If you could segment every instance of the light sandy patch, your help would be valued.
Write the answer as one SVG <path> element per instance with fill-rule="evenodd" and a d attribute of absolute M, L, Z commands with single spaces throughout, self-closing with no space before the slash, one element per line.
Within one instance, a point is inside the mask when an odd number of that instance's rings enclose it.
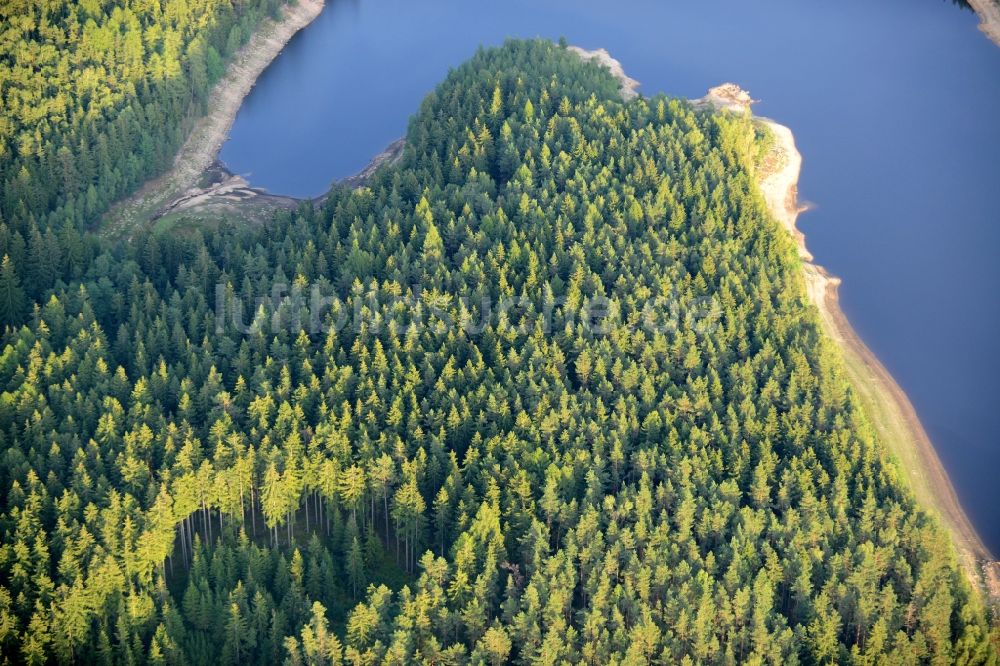
<path fill-rule="evenodd" d="M 609 69 L 611 74 L 617 79 L 621 86 L 621 94 L 623 99 L 627 101 L 638 96 L 637 88 L 641 85 L 638 81 L 627 76 L 620 62 L 611 56 L 608 51 L 602 48 L 590 51 L 577 46 L 567 46 L 568 50 L 576 54 L 584 60 L 594 60 Z"/>
<path fill-rule="evenodd" d="M 979 16 L 980 20 L 979 28 L 987 37 L 997 45 L 1000 46 L 1000 0 L 968 0 L 970 4 Z"/>
<path fill-rule="evenodd" d="M 736 84 L 732 83 L 725 83 L 710 89 L 704 97 L 690 101 L 695 107 L 705 107 L 728 111 L 735 113 L 746 113 L 755 102 L 749 93 Z"/>
<path fill-rule="evenodd" d="M 295 208 L 301 201 L 297 199 L 273 195 L 252 187 L 242 176 L 231 174 L 218 166 L 213 170 L 220 176 L 207 186 L 190 188 L 182 195 L 157 211 L 152 219 L 157 219 L 172 214 L 194 209 L 203 210 L 211 208 L 221 213 L 238 215 L 241 205 L 251 203 L 257 208 L 269 207 L 276 208 Z"/>
<path fill-rule="evenodd" d="M 265 20 L 247 44 L 235 55 L 223 77 L 209 93 L 209 112 L 197 121 L 169 171 L 143 185 L 138 192 L 114 205 L 104 218 L 103 233 L 112 236 L 127 235 L 136 227 L 182 206 L 183 201 L 197 198 L 199 194 L 197 185 L 202 175 L 213 163 L 230 130 L 244 98 L 250 91 L 259 76 L 281 51 L 294 34 L 314 20 L 324 8 L 324 0 L 298 0 L 297 4 L 284 6 L 281 21 Z"/>

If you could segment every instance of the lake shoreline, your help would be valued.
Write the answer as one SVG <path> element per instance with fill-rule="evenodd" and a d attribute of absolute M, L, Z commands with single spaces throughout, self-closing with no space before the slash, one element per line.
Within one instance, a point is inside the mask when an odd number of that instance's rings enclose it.
<path fill-rule="evenodd" d="M 938 518 L 951 535 L 958 559 L 974 588 L 981 590 L 991 605 L 1000 604 L 1000 564 L 984 543 L 965 512 L 935 449 L 906 393 L 857 333 L 840 307 L 838 289 L 842 281 L 816 262 L 806 244 L 806 237 L 796 226 L 798 215 L 806 209 L 798 203 L 797 187 L 802 161 L 791 130 L 769 118 L 753 116 L 771 131 L 774 141 L 772 162 L 782 166 L 760 177 L 759 186 L 769 210 L 795 241 L 809 301 L 816 307 L 824 334 L 840 349 L 849 381 L 880 441 L 896 460 L 918 502 Z M 736 108 L 749 109 L 750 95 L 734 100 L 729 93 L 713 100 L 713 92 L 723 89 L 728 93 L 743 92 L 736 86 L 728 84 L 711 90 L 708 95 L 694 103 L 732 110 Z"/>
<path fill-rule="evenodd" d="M 1000 46 L 1000 0 L 968 0 L 970 6 L 974 9 L 980 20 L 979 28 L 995 45 Z"/>
<path fill-rule="evenodd" d="M 823 334 L 840 349 L 844 369 L 864 412 L 882 444 L 898 462 L 898 469 L 907 477 L 909 487 L 923 508 L 936 515 L 951 536 L 959 561 L 974 588 L 981 591 L 989 605 L 1000 608 L 1000 562 L 984 543 L 962 507 L 949 477 L 908 396 L 857 333 L 840 307 L 838 290 L 842 281 L 816 262 L 806 243 L 806 237 L 797 226 L 798 215 L 807 209 L 798 203 L 797 190 L 802 161 L 791 129 L 767 117 L 751 116 L 770 130 L 774 143 L 759 176 L 758 185 L 770 213 L 794 239 L 801 264 L 807 298 L 817 309 Z M 749 113 L 754 100 L 736 84 L 726 83 L 709 90 L 706 96 L 689 102 L 695 107 L 742 114 Z M 624 87 L 629 79 L 623 79 L 611 68 Z"/>
<path fill-rule="evenodd" d="M 315 197 L 301 197 L 273 194 L 264 189 L 252 186 L 243 175 L 235 174 L 218 158 L 201 174 L 199 184 L 186 190 L 183 194 L 153 213 L 148 221 L 156 222 L 165 218 L 189 218 L 194 221 L 203 220 L 212 215 L 222 218 L 236 218 L 249 223 L 266 223 L 274 212 L 280 210 L 293 210 L 304 204 L 319 206 L 323 205 L 333 188 L 339 186 L 354 189 L 365 187 L 381 166 L 396 164 L 402 157 L 407 140 L 403 137 L 394 141 L 374 157 L 361 171 L 342 179 L 336 180 L 326 192 Z"/>
<path fill-rule="evenodd" d="M 849 381 L 881 443 L 898 462 L 898 468 L 909 481 L 908 485 L 923 508 L 937 516 L 950 535 L 960 563 L 974 588 L 980 590 L 990 605 L 1000 608 L 1000 563 L 987 547 L 967 516 L 931 441 L 904 391 L 857 333 L 840 307 L 838 290 L 841 280 L 816 263 L 806 244 L 806 237 L 796 226 L 798 215 L 806 209 L 798 204 L 797 187 L 802 161 L 791 130 L 769 118 L 752 116 L 770 130 L 775 142 L 757 183 L 771 214 L 794 239 L 801 264 L 807 298 L 817 309 L 823 333 L 840 351 Z M 728 83 L 710 89 L 704 97 L 689 101 L 694 107 L 741 114 L 749 112 L 754 99 L 736 84 Z M 621 64 L 602 49 L 590 51 L 577 47 L 568 47 L 586 61 L 595 59 L 609 70 L 621 85 L 622 98 L 627 100 L 637 95 L 638 82 L 626 75 Z"/>
<path fill-rule="evenodd" d="M 206 114 L 197 119 L 168 171 L 144 184 L 136 193 L 116 203 L 104 217 L 102 232 L 110 236 L 128 235 L 137 226 L 145 224 L 185 207 L 183 202 L 197 199 L 207 194 L 199 184 L 216 163 L 218 153 L 226 139 L 244 100 L 262 73 L 281 52 L 292 37 L 318 17 L 325 6 L 325 0 L 299 0 L 294 4 L 285 5 L 281 21 L 266 19 L 229 63 L 225 73 L 209 93 L 209 106 Z M 268 194 L 237 181 L 228 180 L 220 185 L 226 195 L 235 193 L 244 200 Z M 286 201 L 285 197 L 270 197 Z"/>
<path fill-rule="evenodd" d="M 927 510 L 936 515 L 950 534 L 960 562 L 974 588 L 981 590 L 991 605 L 1000 605 L 1000 563 L 985 545 L 962 507 L 949 477 L 905 392 L 855 331 L 840 307 L 838 290 L 841 280 L 816 263 L 796 222 L 799 214 L 805 210 L 797 201 L 797 187 L 802 161 L 790 129 L 768 118 L 752 116 L 771 130 L 774 140 L 772 153 L 766 161 L 779 166 L 763 174 L 758 184 L 770 212 L 795 241 L 802 268 L 807 296 L 817 309 L 824 334 L 840 349 L 848 378 L 881 442 L 896 459 L 918 501 Z M 705 97 L 690 101 L 695 107 L 746 114 L 754 102 L 748 93 L 735 84 L 727 83 L 711 89 Z M 571 47 L 583 59 L 599 59 L 622 84 L 623 99 L 631 99 L 624 91 L 634 91 L 638 84 L 625 74 L 620 64 L 602 49 L 592 51 Z"/>

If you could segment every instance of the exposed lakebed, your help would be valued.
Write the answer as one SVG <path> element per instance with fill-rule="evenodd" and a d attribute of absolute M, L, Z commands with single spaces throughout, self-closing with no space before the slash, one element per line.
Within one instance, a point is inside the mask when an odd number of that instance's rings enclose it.
<path fill-rule="evenodd" d="M 1000 50 L 976 30 L 977 16 L 938 0 L 845 1 L 834 5 L 777 0 L 751 5 L 728 0 L 687 3 L 648 1 L 609 3 L 585 0 L 491 4 L 458 0 L 330 0 L 325 11 L 293 40 L 261 77 L 245 102 L 220 156 L 230 170 L 272 193 L 301 197 L 321 195 L 332 181 L 356 173 L 406 129 L 407 120 L 426 93 L 479 46 L 499 44 L 507 37 L 566 37 L 570 43 L 608 49 L 642 85 L 639 91 L 696 98 L 721 81 L 736 81 L 762 101 L 754 109 L 791 127 L 805 160 L 799 196 L 816 204 L 799 222 L 818 261 L 843 279 L 840 303 L 857 330 L 910 396 L 974 524 L 996 556 L 1000 550 L 1000 391 L 1000 356 L 994 352 L 1000 321 L 1000 133 Z"/>

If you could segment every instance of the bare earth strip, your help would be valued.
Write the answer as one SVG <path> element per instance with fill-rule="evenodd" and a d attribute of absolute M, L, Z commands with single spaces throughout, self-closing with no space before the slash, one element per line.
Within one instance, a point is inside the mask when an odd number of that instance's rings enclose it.
<path fill-rule="evenodd" d="M 979 27 L 982 32 L 991 40 L 1000 47 L 1000 0 L 968 0 L 971 5 L 978 15 L 981 21 Z"/>
<path fill-rule="evenodd" d="M 607 68 L 618 81 L 621 87 L 620 91 L 622 98 L 628 101 L 638 96 L 637 88 L 641 85 L 638 81 L 629 77 L 625 72 L 620 62 L 613 58 L 606 49 L 601 48 L 590 51 L 577 46 L 567 46 L 568 50 L 578 55 L 583 60 L 595 60 L 601 65 Z"/>
<path fill-rule="evenodd" d="M 1000 610 L 1000 564 L 985 545 L 964 512 L 949 478 L 909 399 L 891 375 L 856 333 L 839 306 L 838 289 L 841 281 L 815 262 L 806 245 L 805 237 L 795 224 L 802 209 L 797 200 L 797 187 L 802 161 L 790 129 L 770 119 L 757 117 L 772 133 L 775 142 L 759 176 L 759 186 L 770 212 L 796 241 L 808 298 L 817 307 L 823 331 L 840 349 L 848 378 L 879 438 L 899 463 L 918 501 L 935 514 L 950 533 L 961 565 L 975 588 L 983 592 L 988 604 Z M 727 83 L 711 89 L 705 97 L 692 101 L 693 106 L 746 114 L 753 101 L 748 93 L 735 84 Z M 621 83 L 623 99 L 629 100 L 637 95 L 638 82 L 628 77 L 619 62 L 602 49 L 590 51 L 570 46 L 582 59 L 598 59 Z M 997 11 L 995 27 L 1000 27 L 1000 0 L 974 0 L 973 5 L 987 3 Z"/>
<path fill-rule="evenodd" d="M 208 114 L 198 120 L 185 143 L 176 156 L 172 167 L 168 172 L 148 182 L 132 196 L 115 204 L 106 216 L 102 231 L 109 236 L 128 234 L 135 225 L 145 223 L 174 208 L 177 202 L 200 194 L 197 187 L 202 174 L 211 167 L 230 129 L 245 96 L 249 93 L 258 77 L 281 51 L 294 34 L 314 20 L 324 7 L 324 0 L 298 0 L 297 4 L 285 6 L 281 20 L 277 22 L 266 21 L 234 58 L 223 77 L 211 91 Z M 255 193 L 247 189 L 251 196 Z"/>

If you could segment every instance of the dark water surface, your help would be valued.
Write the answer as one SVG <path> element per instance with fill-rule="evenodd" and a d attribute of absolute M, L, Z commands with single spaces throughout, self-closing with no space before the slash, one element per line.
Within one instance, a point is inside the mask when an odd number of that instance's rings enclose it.
<path fill-rule="evenodd" d="M 841 304 L 854 326 L 910 396 L 944 463 L 968 514 L 995 555 L 1000 549 L 1000 261 L 1000 51 L 976 30 L 976 15 L 939 0 L 758 0 L 673 1 L 513 0 L 495 4 L 473 0 L 331 0 L 321 16 L 294 39 L 261 78 L 241 110 L 221 157 L 233 171 L 248 174 L 252 183 L 276 193 L 305 197 L 324 193 L 331 181 L 353 174 L 405 130 L 422 97 L 481 45 L 497 45 L 507 37 L 565 37 L 575 45 L 607 48 L 642 85 L 641 92 L 696 97 L 720 82 L 736 81 L 762 102 L 754 109 L 792 127 L 805 161 L 799 195 L 817 207 L 799 220 L 817 261 L 844 278 Z"/>

